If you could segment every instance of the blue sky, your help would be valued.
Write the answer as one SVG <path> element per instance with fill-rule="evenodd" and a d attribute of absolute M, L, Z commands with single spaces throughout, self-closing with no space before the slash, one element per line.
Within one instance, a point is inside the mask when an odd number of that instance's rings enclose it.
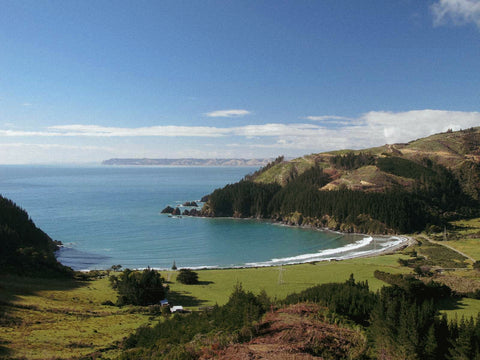
<path fill-rule="evenodd" d="M 386 0 L 196 1 L 169 0 L 157 1 L 0 1 L 0 163 L 71 163 L 96 162 L 113 157 L 154 157 L 158 158 L 201 157 L 274 157 L 278 155 L 294 156 L 343 148 L 360 148 L 410 140 L 451 128 L 457 129 L 480 125 L 480 0 Z"/>

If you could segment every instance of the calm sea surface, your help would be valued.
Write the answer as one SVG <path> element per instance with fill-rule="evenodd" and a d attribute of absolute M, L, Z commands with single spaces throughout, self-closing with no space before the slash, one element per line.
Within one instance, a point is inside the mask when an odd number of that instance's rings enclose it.
<path fill-rule="evenodd" d="M 77 270 L 92 269 L 105 269 L 116 263 L 131 268 L 171 268 L 174 259 L 178 267 L 214 267 L 259 266 L 349 257 L 382 249 L 395 243 L 396 239 L 379 239 L 375 241 L 368 237 L 281 226 L 262 221 L 248 220 L 193 218 L 188 217 L 172 218 L 159 213 L 167 205 L 175 206 L 187 201 L 196 200 L 218 188 L 237 181 L 257 168 L 237 167 L 112 167 L 0 166 L 0 194 L 11 199 L 27 211 L 36 224 L 54 239 L 62 241 L 65 246 L 57 255 L 61 262 Z"/>

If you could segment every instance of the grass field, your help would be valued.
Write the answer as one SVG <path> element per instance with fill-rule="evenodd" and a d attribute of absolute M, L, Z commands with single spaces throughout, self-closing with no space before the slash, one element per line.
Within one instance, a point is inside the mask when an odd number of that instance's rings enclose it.
<path fill-rule="evenodd" d="M 2 306 L 0 334 L 1 346 L 10 350 L 2 356 L 32 359 L 66 359 L 96 352 L 102 353 L 103 358 L 115 358 L 119 353 L 114 344 L 142 325 L 153 324 L 161 320 L 160 316 L 150 313 L 148 307 L 125 307 L 121 308 L 101 305 L 105 300 L 116 301 L 116 293 L 111 289 L 107 278 L 85 281 L 19 278 L 14 276 L 0 277 L 0 299 Z M 161 273 L 169 282 L 170 290 L 168 298 L 172 305 L 182 305 L 190 309 L 217 304 L 221 305 L 226 302 L 235 284 L 241 283 L 244 289 L 258 293 L 264 289 L 272 299 L 282 299 L 288 294 L 318 284 L 332 282 L 343 282 L 353 273 L 356 280 L 368 280 L 371 289 L 375 291 L 386 284 L 372 276 L 375 269 L 393 273 L 404 273 L 412 270 L 399 265 L 398 260 L 407 256 L 398 254 L 375 257 L 277 267 L 198 271 L 200 285 L 183 285 L 176 282 L 176 272 L 170 271 Z M 480 300 L 462 299 L 461 301 L 445 303 L 443 308 L 450 318 L 475 315 L 480 311 Z"/>
<path fill-rule="evenodd" d="M 371 289 L 375 291 L 386 284 L 373 277 L 373 272 L 377 269 L 393 273 L 408 272 L 407 268 L 399 266 L 398 259 L 401 255 L 388 255 L 376 257 L 327 262 L 319 262 L 315 264 L 306 264 L 278 267 L 252 268 L 229 270 L 204 270 L 199 272 L 200 285 L 184 285 L 174 282 L 175 276 L 174 272 L 164 273 L 164 277 L 168 278 L 170 273 L 171 279 L 169 301 L 177 304 L 192 307 L 227 303 L 228 297 L 236 283 L 241 283 L 244 289 L 258 293 L 264 289 L 270 297 L 280 299 L 291 293 L 300 291 L 317 284 L 331 282 L 342 282 L 348 279 L 349 275 L 353 273 L 356 280 L 368 280 Z"/>
<path fill-rule="evenodd" d="M 446 238 L 450 239 L 450 237 L 455 238 L 446 242 L 450 246 L 472 257 L 477 260 L 480 260 L 480 218 L 476 218 L 474 219 L 465 220 L 457 221 L 452 223 L 456 228 L 451 236 L 450 235 Z"/>

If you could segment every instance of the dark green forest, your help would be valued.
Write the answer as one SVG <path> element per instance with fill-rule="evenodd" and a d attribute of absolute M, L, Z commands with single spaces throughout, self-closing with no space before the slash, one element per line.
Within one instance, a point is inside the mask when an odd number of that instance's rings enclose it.
<path fill-rule="evenodd" d="M 283 187 L 276 184 L 264 184 L 246 180 L 216 190 L 211 194 L 202 214 L 207 216 L 250 217 L 272 219 L 300 225 L 304 224 L 322 227 L 332 227 L 337 230 L 370 233 L 407 233 L 428 229 L 433 225 L 444 225 L 448 221 L 462 217 L 471 217 L 479 214 L 479 203 L 464 192 L 458 180 L 450 170 L 427 159 L 423 160 L 419 163 L 393 156 L 389 156 L 375 159 L 370 155 L 362 153 L 333 156 L 330 162 L 343 169 L 354 169 L 361 166 L 375 164 L 381 171 L 413 180 L 413 187 L 408 189 L 400 186 L 392 187 L 380 192 L 368 192 L 341 187 L 337 190 L 327 191 L 319 189 L 331 181 L 331 177 L 316 165 L 293 178 Z"/>
<path fill-rule="evenodd" d="M 5 198 L 0 195 L 0 272 L 11 272 L 22 275 L 45 276 L 60 275 L 72 275 L 71 269 L 64 266 L 57 262 L 54 254 L 59 245 L 40 229 L 37 228 L 26 212 L 10 200 Z"/>

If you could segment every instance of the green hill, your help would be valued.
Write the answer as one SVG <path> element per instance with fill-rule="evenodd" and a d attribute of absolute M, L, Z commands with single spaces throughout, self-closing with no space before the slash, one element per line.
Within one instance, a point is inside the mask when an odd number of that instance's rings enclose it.
<path fill-rule="evenodd" d="M 442 226 L 449 220 L 473 216 L 479 213 L 480 185 L 480 127 L 455 132 L 450 131 L 402 144 L 395 144 L 361 150 L 344 150 L 309 155 L 288 161 L 280 157 L 262 169 L 246 177 L 240 182 L 215 191 L 202 211 L 202 215 L 268 218 L 292 224 L 333 228 L 337 230 L 374 233 L 392 233 L 417 231 Z"/>
<path fill-rule="evenodd" d="M 57 262 L 54 252 L 58 249 L 59 244 L 55 242 L 46 234 L 41 229 L 37 228 L 26 212 L 10 200 L 0 195 L 0 273 L 14 273 L 18 275 L 26 275 L 47 276 L 63 274 L 64 275 L 69 274 L 71 270 Z"/>

